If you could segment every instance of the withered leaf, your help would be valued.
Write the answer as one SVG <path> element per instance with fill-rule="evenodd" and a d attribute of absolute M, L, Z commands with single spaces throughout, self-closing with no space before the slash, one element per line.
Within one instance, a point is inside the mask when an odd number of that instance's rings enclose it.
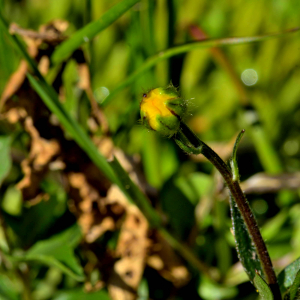
<path fill-rule="evenodd" d="M 108 288 L 110 295 L 113 300 L 134 299 L 136 298 L 136 291 L 142 277 L 144 270 L 147 253 L 149 246 L 148 232 L 149 224 L 137 207 L 127 203 L 125 219 L 121 227 L 116 250 L 116 254 L 119 259 L 117 261 L 114 265 L 113 271 L 108 282 Z M 114 191 L 114 198 L 123 199 L 122 201 L 127 201 L 121 193 L 121 192 L 116 189 Z"/>
<path fill-rule="evenodd" d="M 31 200 L 35 199 L 34 203 L 37 202 L 36 198 L 39 193 L 39 186 L 44 174 L 48 171 L 49 164 L 53 159 L 60 151 L 60 147 L 57 141 L 53 139 L 48 140 L 41 138 L 37 129 L 33 126 L 33 122 L 31 117 L 26 117 L 24 124 L 25 126 L 25 130 L 30 134 L 31 138 L 31 146 L 29 154 L 27 158 L 22 161 L 21 166 L 24 174 L 24 178 L 16 186 L 22 191 L 23 195 L 23 199 L 27 200 Z M 44 197 L 38 197 L 39 200 Z"/>
<path fill-rule="evenodd" d="M 300 172 L 295 172 L 293 173 L 285 173 L 273 175 L 262 173 L 257 173 L 241 183 L 241 186 L 245 194 L 257 193 L 259 194 L 262 193 L 274 193 L 284 189 L 294 190 L 299 189 L 300 185 Z"/>
<path fill-rule="evenodd" d="M 21 60 L 20 64 L 18 68 L 11 76 L 5 87 L 3 92 L 1 96 L 0 103 L 1 111 L 4 104 L 7 100 L 8 99 L 17 92 L 23 83 L 26 77 L 26 73 L 28 69 L 27 64 L 25 60 Z"/>
<path fill-rule="evenodd" d="M 85 238 L 86 242 L 91 243 L 93 242 L 107 231 L 112 231 L 116 229 L 116 223 L 122 216 L 124 212 L 123 206 L 117 202 L 117 200 L 112 201 L 109 197 L 101 197 L 99 193 L 87 180 L 86 176 L 82 173 L 75 173 L 73 172 L 68 174 L 68 178 L 70 185 L 70 194 L 72 201 L 70 204 L 70 209 L 77 217 Z M 117 205 L 118 209 L 115 209 Z"/>

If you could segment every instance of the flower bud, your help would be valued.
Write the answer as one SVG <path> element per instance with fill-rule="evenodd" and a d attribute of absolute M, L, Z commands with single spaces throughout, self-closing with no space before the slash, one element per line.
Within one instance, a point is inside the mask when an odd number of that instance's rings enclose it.
<path fill-rule="evenodd" d="M 171 137 L 180 129 L 180 122 L 184 116 L 186 109 L 186 103 L 179 95 L 175 87 L 171 85 L 165 88 L 159 88 L 153 89 L 148 92 L 143 94 L 143 99 L 140 105 L 140 109 L 142 121 L 142 124 L 148 128 L 157 131 L 163 135 Z"/>

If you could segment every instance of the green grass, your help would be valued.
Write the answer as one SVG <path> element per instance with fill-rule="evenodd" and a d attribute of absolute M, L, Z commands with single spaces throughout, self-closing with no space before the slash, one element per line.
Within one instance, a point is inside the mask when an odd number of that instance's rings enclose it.
<path fill-rule="evenodd" d="M 298 12 L 300 8 L 297 1 L 272 0 L 247 2 L 237 1 L 159 1 L 143 0 L 83 1 L 62 0 L 27 1 L 0 1 L 1 22 L 0 41 L 0 92 L 4 89 L 9 77 L 17 68 L 21 59 L 26 59 L 30 70 L 27 74 L 28 86 L 39 96 L 30 100 L 40 119 L 34 119 L 34 126 L 45 141 L 56 139 L 61 145 L 60 155 L 55 157 L 47 169 L 40 173 L 36 193 L 48 194 L 47 200 L 32 206 L 27 193 L 21 193 L 15 188 L 24 175 L 20 166 L 21 161 L 30 156 L 31 138 L 22 121 L 14 125 L 8 124 L 4 106 L 0 123 L 1 163 L 0 272 L 0 298 L 44 300 L 49 299 L 109 299 L 108 276 L 118 255 L 115 251 L 125 215 L 117 215 L 112 211 L 103 213 L 101 205 L 110 190 L 110 184 L 118 185 L 132 205 L 138 206 L 152 228 L 148 235 L 151 245 L 160 245 L 154 233 L 158 231 L 177 253 L 181 265 L 189 270 L 189 281 L 182 286 L 173 278 L 146 265 L 137 294 L 140 299 L 257 299 L 257 294 L 241 267 L 237 269 L 238 259 L 232 234 L 228 198 L 210 164 L 185 155 L 173 141 L 148 131 L 139 124 L 139 103 L 143 92 L 155 87 L 168 85 L 171 80 L 188 102 L 189 110 L 186 122 L 204 142 L 212 146 L 218 153 L 227 148 L 227 160 L 234 147 L 227 145 L 242 128 L 247 129 L 237 153 L 240 177 L 242 181 L 260 172 L 276 176 L 286 185 L 284 173 L 293 173 L 295 182 L 300 168 L 300 111 L 299 32 L 290 30 L 299 26 Z M 300 251 L 299 234 L 299 184 L 292 189 L 277 190 L 272 191 L 249 194 L 248 198 L 267 243 L 277 274 L 289 263 L 298 258 Z M 34 60 L 29 56 L 23 38 L 8 35 L 6 21 L 28 29 L 38 30 L 39 26 L 57 18 L 66 19 L 70 24 L 65 34 L 70 37 L 54 49 L 50 56 L 50 69 L 47 75 L 42 75 Z M 111 213 L 116 226 L 91 243 L 87 242 L 84 231 L 81 235 L 76 224 L 81 220 L 71 203 L 83 202 L 84 196 L 69 183 L 71 172 L 85 174 L 91 194 L 101 195 L 91 208 L 98 226 Z M 102 131 L 101 126 L 91 127 L 96 121 L 88 94 L 78 86 L 79 74 L 75 61 L 69 58 L 78 47 L 82 49 L 90 72 L 91 88 L 98 106 L 107 121 L 109 132 Z M 289 294 L 295 297 L 299 279 L 297 261 L 280 275 L 279 279 L 284 292 L 294 282 Z M 132 163 L 131 168 L 120 158 L 108 161 L 105 155 L 106 149 L 97 142 L 104 138 L 109 139 Z M 210 39 L 198 42 L 189 33 L 189 25 L 195 25 L 204 30 Z M 254 85 L 248 86 L 241 81 L 242 72 L 252 68 L 259 78 Z M 95 286 L 102 280 L 105 289 L 84 296 L 82 279 Z M 53 83 L 65 61 L 61 86 L 58 91 Z M 12 107 L 22 103 L 22 95 L 18 94 L 9 100 Z M 263 281 L 257 276 L 257 288 L 269 297 Z M 56 160 L 65 164 L 67 169 L 61 169 L 55 165 Z M 213 46 L 220 46 L 221 55 L 210 50 Z M 252 267 L 251 276 L 256 272 Z M 103 264 L 104 257 L 108 265 Z"/>

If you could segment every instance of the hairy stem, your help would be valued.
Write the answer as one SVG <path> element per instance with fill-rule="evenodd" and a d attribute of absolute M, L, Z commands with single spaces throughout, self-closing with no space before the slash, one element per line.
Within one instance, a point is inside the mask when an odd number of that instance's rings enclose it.
<path fill-rule="evenodd" d="M 257 223 L 246 198 L 240 187 L 238 180 L 234 179 L 231 171 L 225 162 L 208 146 L 199 139 L 191 130 L 187 125 L 182 122 L 181 125 L 181 129 L 179 133 L 175 138 L 176 143 L 186 152 L 196 154 L 202 154 L 218 169 L 225 181 L 232 195 L 243 218 L 256 249 L 259 258 L 261 263 L 266 280 L 270 287 L 274 296 L 274 300 L 281 300 L 280 290 L 270 257 L 265 244 L 258 227 Z"/>

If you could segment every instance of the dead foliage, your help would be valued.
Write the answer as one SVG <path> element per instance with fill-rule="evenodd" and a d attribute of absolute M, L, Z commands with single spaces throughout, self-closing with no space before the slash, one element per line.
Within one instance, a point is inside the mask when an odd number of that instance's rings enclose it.
<path fill-rule="evenodd" d="M 257 173 L 241 183 L 241 187 L 246 194 L 251 194 L 255 193 L 257 194 L 270 193 L 274 193 L 284 189 L 289 190 L 295 190 L 299 189 L 300 183 L 300 172 L 296 172 L 292 173 L 285 173 L 273 175 L 268 174 L 264 173 Z"/>
<path fill-rule="evenodd" d="M 150 243 L 148 239 L 148 222 L 138 209 L 134 206 L 128 204 L 126 199 L 116 187 L 113 187 L 108 195 L 108 199 L 118 199 L 126 204 L 126 215 L 124 221 L 121 226 L 115 255 L 117 260 L 115 263 L 108 282 L 108 289 L 112 298 L 120 300 L 125 299 L 136 299 L 136 291 L 143 274 L 147 254 Z"/>
<path fill-rule="evenodd" d="M 22 169 L 24 173 L 24 178 L 16 185 L 22 192 L 24 199 L 30 199 L 31 204 L 37 203 L 43 198 L 43 194 L 40 190 L 39 186 L 41 180 L 48 171 L 49 165 L 60 151 L 60 147 L 56 139 L 52 139 L 48 140 L 41 138 L 39 133 L 33 125 L 32 117 L 26 116 L 24 123 L 24 128 L 29 134 L 31 138 L 31 146 L 30 151 L 28 157 L 23 160 L 21 164 Z"/>

